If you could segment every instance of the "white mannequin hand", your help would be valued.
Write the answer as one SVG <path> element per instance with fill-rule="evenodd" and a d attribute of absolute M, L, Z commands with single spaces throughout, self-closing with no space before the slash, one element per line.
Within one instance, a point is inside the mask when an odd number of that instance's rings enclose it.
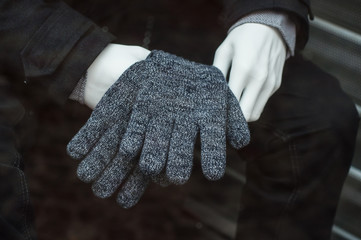
<path fill-rule="evenodd" d="M 132 46 L 116 44 L 109 44 L 99 55 L 91 65 L 88 69 L 87 74 L 87 79 L 84 92 L 84 101 L 86 105 L 92 109 L 94 109 L 96 105 L 100 100 L 104 94 L 108 89 L 121 75 L 124 71 L 136 62 L 143 60 L 147 57 L 150 51 L 144 48 L 137 46 Z"/>
<path fill-rule="evenodd" d="M 216 51 L 213 65 L 219 68 L 226 77 L 231 66 L 229 78 L 229 87 L 240 102 L 240 106 L 247 121 L 256 121 L 260 116 L 266 103 L 272 94 L 280 87 L 283 68 L 286 57 L 286 46 L 282 38 L 277 30 L 266 25 L 254 23 L 245 23 L 233 29 Z"/>

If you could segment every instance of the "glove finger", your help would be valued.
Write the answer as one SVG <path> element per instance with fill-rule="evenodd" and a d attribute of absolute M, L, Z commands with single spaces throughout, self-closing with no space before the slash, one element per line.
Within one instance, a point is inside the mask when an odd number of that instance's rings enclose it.
<path fill-rule="evenodd" d="M 173 121 L 168 119 L 160 118 L 153 118 L 149 123 L 144 142 L 143 148 L 140 159 L 139 165 L 141 170 L 145 175 L 150 176 L 154 176 L 159 174 L 165 166 L 168 152 L 169 144 L 172 132 L 173 125 Z"/>
<path fill-rule="evenodd" d="M 124 208 L 128 208 L 132 207 L 138 203 L 150 181 L 150 178 L 146 176 L 140 171 L 139 167 L 136 167 L 132 174 L 129 177 L 121 188 L 118 194 L 117 199 L 118 204 L 122 206 Z"/>
<path fill-rule="evenodd" d="M 206 114 L 207 120 L 201 122 L 200 125 L 201 154 L 201 164 L 203 173 L 207 179 L 212 180 L 218 180 L 225 174 L 226 160 L 226 120 L 225 116 L 221 116 L 226 114 L 218 111 L 218 114 Z"/>
<path fill-rule="evenodd" d="M 96 180 L 92 186 L 93 193 L 97 196 L 101 198 L 105 198 L 111 196 L 121 184 L 126 177 L 134 166 L 135 164 L 127 159 L 121 154 L 118 154 L 110 164 L 106 168 L 100 177 Z"/>
<path fill-rule="evenodd" d="M 68 155 L 74 159 L 78 160 L 84 158 L 84 157 L 92 148 L 103 134 L 106 129 L 106 127 L 101 120 L 99 121 L 93 121 L 93 119 L 89 119 L 88 121 L 71 140 L 68 144 L 67 147 L 67 151 Z"/>
<path fill-rule="evenodd" d="M 114 160 L 107 167 L 100 178 L 94 183 L 92 188 L 95 195 L 102 198 L 108 197 L 112 195 L 122 182 L 126 176 L 135 164 L 134 158 L 137 156 L 142 146 L 143 141 L 145 132 L 149 117 L 140 111 L 139 106 L 135 106 L 128 127 L 120 144 L 118 153 Z"/>
<path fill-rule="evenodd" d="M 167 176 L 166 177 L 166 172 L 164 168 L 163 171 L 159 174 L 155 176 L 154 176 L 151 178 L 153 182 L 163 187 L 167 187 L 167 186 L 171 185 L 171 183 Z"/>
<path fill-rule="evenodd" d="M 250 140 L 250 134 L 249 130 L 248 125 L 243 115 L 242 111 L 236 98 L 230 89 L 229 89 L 227 93 L 227 98 L 228 102 L 227 107 L 227 140 L 234 148 L 239 149 L 244 146 L 248 144 Z"/>
<path fill-rule="evenodd" d="M 118 148 L 120 141 L 120 136 L 124 133 L 125 129 L 120 126 L 115 124 L 112 128 L 108 129 L 102 137 L 94 148 L 80 163 L 77 169 L 77 175 L 79 179 L 85 182 L 90 182 L 94 181 L 105 168 L 114 156 L 118 150 Z"/>
<path fill-rule="evenodd" d="M 228 84 L 234 95 L 238 101 L 239 101 L 245 88 L 247 85 L 249 80 L 249 76 L 248 76 L 243 68 L 238 66 L 242 66 L 239 59 L 237 57 L 232 64 L 232 66 L 231 70 Z"/>
<path fill-rule="evenodd" d="M 91 116 L 87 122 L 69 143 L 67 147 L 68 154 L 75 159 L 82 159 L 90 150 L 99 139 L 107 128 L 115 122 L 124 126 L 128 123 L 129 115 L 133 107 L 133 104 L 138 93 L 139 85 L 141 77 L 147 65 L 146 61 L 139 61 L 128 68 L 110 88 L 106 92 L 96 106 Z"/>
<path fill-rule="evenodd" d="M 131 110 L 132 104 L 136 95 L 136 91 L 131 84 L 122 84 L 122 82 L 126 80 L 126 76 L 121 76 L 110 88 L 104 95 L 94 110 L 86 124 L 78 132 L 69 143 L 67 147 L 67 151 L 70 156 L 75 159 L 82 159 L 93 147 L 98 141 L 107 129 L 117 121 L 117 124 L 126 127 L 128 116 Z"/>
<path fill-rule="evenodd" d="M 175 123 L 173 131 L 169 149 L 168 160 L 166 168 L 166 174 L 170 182 L 176 184 L 184 184 L 190 177 L 193 165 L 193 160 L 194 146 L 196 138 L 197 132 L 197 125 L 189 121 L 184 120 L 179 120 Z"/>
<path fill-rule="evenodd" d="M 132 114 L 128 125 L 125 133 L 119 147 L 119 152 L 121 152 L 126 158 L 130 160 L 135 158 L 139 153 L 141 149 L 143 144 L 144 138 L 149 121 L 149 116 L 145 114 L 135 105 L 135 109 Z"/>

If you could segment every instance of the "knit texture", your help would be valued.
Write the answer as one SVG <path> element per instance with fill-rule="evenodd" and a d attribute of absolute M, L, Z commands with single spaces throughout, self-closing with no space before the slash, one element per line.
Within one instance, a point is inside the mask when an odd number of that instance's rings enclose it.
<path fill-rule="evenodd" d="M 84 102 L 85 88 L 87 80 L 87 71 L 78 82 L 74 89 L 69 97 L 69 99 L 77 101 L 81 104 L 82 104 L 86 103 Z"/>
<path fill-rule="evenodd" d="M 243 116 L 238 102 L 229 88 L 221 72 L 215 67 L 192 62 L 176 56 L 160 51 L 152 51 L 146 60 L 136 63 L 128 69 L 106 93 L 98 104 L 87 122 L 69 143 L 67 149 L 70 156 L 76 159 L 82 159 L 77 171 L 78 177 L 85 182 L 94 182 L 92 187 L 94 194 L 102 198 L 111 196 L 122 184 L 118 197 L 118 203 L 124 207 L 130 207 L 137 203 L 151 178 L 165 185 L 169 183 L 182 184 L 189 179 L 193 164 L 193 152 L 196 136 L 200 134 L 201 144 L 201 164 L 204 175 L 211 180 L 216 180 L 222 177 L 225 171 L 226 161 L 226 139 L 234 148 L 240 148 L 249 142 L 249 133 L 247 124 Z"/>

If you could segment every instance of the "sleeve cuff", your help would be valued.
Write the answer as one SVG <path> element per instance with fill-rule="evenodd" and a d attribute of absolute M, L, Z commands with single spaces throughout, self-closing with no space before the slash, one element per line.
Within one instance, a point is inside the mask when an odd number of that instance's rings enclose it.
<path fill-rule="evenodd" d="M 296 44 L 296 26 L 289 18 L 285 13 L 267 10 L 263 10 L 265 11 L 260 11 L 252 13 L 242 18 L 230 27 L 228 33 L 237 27 L 243 24 L 248 23 L 257 23 L 264 24 L 277 29 L 283 38 L 287 46 L 287 58 L 294 55 Z"/>
<path fill-rule="evenodd" d="M 87 78 L 87 71 L 81 78 L 78 82 L 74 89 L 69 97 L 69 99 L 74 100 L 82 104 L 84 104 L 84 97 L 85 89 Z"/>
<path fill-rule="evenodd" d="M 94 60 L 100 53 L 115 37 L 101 28 L 97 26 L 87 18 L 67 6 L 66 4 L 60 2 L 53 6 L 55 10 L 51 14 L 33 35 L 21 52 L 21 58 L 23 65 L 25 77 L 29 85 L 37 85 L 47 89 L 48 95 L 56 102 L 63 105 L 73 90 L 79 80 Z"/>

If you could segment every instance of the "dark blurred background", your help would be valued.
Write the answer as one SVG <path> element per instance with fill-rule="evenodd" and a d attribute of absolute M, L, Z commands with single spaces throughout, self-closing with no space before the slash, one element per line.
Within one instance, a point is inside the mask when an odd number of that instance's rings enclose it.
<path fill-rule="evenodd" d="M 27 112 L 27 119 L 39 127 L 30 129 L 33 145 L 29 146 L 25 157 L 26 171 L 36 218 L 36 227 L 40 240 L 57 239 L 81 240 L 138 239 L 207 239 L 212 240 L 233 239 L 239 205 L 238 201 L 244 179 L 242 173 L 244 169 L 242 160 L 232 150 L 228 154 L 231 159 L 226 175 L 221 181 L 209 182 L 203 178 L 197 164 L 190 182 L 182 186 L 172 186 L 164 188 L 154 185 L 150 186 L 141 200 L 133 209 L 125 210 L 115 204 L 115 198 L 99 199 L 92 194 L 90 186 L 78 180 L 75 174 L 77 163 L 69 158 L 65 153 L 66 144 L 85 122 L 91 113 L 88 108 L 70 101 L 63 107 L 56 106 L 48 102 L 40 101 L 36 110 Z M 117 42 L 123 44 L 139 45 L 151 49 L 161 49 L 195 61 L 212 64 L 214 51 L 227 34 L 222 22 L 222 5 L 217 0 L 156 0 L 152 1 L 140 0 L 124 0 L 120 1 L 108 0 L 67 0 L 65 2 L 101 26 L 118 37 Z M 340 80 L 342 87 L 354 100 L 359 110 L 361 103 L 361 0 L 313 0 L 312 4 L 316 19 L 311 24 L 311 37 L 303 55 Z M 361 138 L 359 134 L 355 158 L 344 188 L 333 232 L 333 239 L 361 239 Z"/>

